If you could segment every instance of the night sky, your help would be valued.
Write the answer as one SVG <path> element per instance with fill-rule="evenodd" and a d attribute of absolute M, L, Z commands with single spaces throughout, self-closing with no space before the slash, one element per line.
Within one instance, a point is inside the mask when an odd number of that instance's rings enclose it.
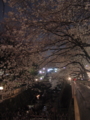
<path fill-rule="evenodd" d="M 5 13 L 3 17 L 3 4 L 2 0 L 0 0 L 0 20 L 1 22 L 6 15 L 5 14 L 12 9 L 8 6 L 9 5 L 5 3 L 4 6 L 5 4 L 4 9 Z"/>

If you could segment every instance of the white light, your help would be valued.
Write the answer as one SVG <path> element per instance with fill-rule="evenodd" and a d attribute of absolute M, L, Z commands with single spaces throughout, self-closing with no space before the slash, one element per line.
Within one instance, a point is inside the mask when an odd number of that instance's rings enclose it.
<path fill-rule="evenodd" d="M 38 79 L 35 79 L 35 81 L 38 81 Z"/>
<path fill-rule="evenodd" d="M 56 73 L 58 70 L 57 68 L 54 69 Z"/>
<path fill-rule="evenodd" d="M 55 68 L 55 72 L 56 71 L 59 69 Z"/>
<path fill-rule="evenodd" d="M 40 95 L 35 96 L 37 97 L 38 100 L 40 96 Z"/>
<path fill-rule="evenodd" d="M 71 80 L 71 77 L 69 77 L 68 80 Z"/>
<path fill-rule="evenodd" d="M 4 89 L 3 86 L 0 86 L 0 90 L 3 90 Z"/>
<path fill-rule="evenodd" d="M 42 73 L 42 71 L 39 71 L 39 73 Z"/>
<path fill-rule="evenodd" d="M 41 80 L 44 78 L 40 77 L 40 81 Z"/>
<path fill-rule="evenodd" d="M 45 70 L 45 68 L 42 69 Z"/>
<path fill-rule="evenodd" d="M 53 70 L 54 69 L 50 68 L 47 70 L 49 72 Z"/>
<path fill-rule="evenodd" d="M 48 69 L 47 71 L 49 72 L 51 70 Z"/>

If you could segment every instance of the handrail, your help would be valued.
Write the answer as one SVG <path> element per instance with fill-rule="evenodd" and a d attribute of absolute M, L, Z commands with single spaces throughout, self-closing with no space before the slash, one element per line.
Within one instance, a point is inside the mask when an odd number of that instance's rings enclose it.
<path fill-rule="evenodd" d="M 76 94 L 74 97 L 74 106 L 75 116 L 75 120 L 80 120 L 80 114 L 78 105 L 76 97 Z"/>
<path fill-rule="evenodd" d="M 72 96 L 74 100 L 74 106 L 75 116 L 75 120 L 80 120 L 80 113 L 78 104 L 77 100 L 76 95 L 75 85 L 76 83 L 72 81 Z"/>

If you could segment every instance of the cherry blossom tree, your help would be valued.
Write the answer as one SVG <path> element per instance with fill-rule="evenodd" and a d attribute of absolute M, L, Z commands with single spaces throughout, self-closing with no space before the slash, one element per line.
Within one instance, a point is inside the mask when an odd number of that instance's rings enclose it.
<path fill-rule="evenodd" d="M 34 63 L 35 72 L 33 72 L 33 73 L 37 72 L 38 68 L 35 68 L 35 65 L 38 65 L 39 61 L 40 61 L 41 57 L 37 52 L 32 52 L 33 47 L 32 46 L 33 42 L 31 41 L 25 40 L 25 36 L 24 39 L 21 35 L 21 38 L 19 34 L 20 28 L 20 26 L 17 26 L 16 23 L 12 23 L 11 25 L 11 21 L 9 24 L 9 21 L 6 19 L 1 25 L 2 29 L 0 31 L 0 81 L 3 82 L 5 82 L 8 86 L 8 84 L 11 80 L 12 84 L 14 80 L 15 81 L 19 83 L 20 82 L 21 84 L 26 83 L 26 84 L 30 83 L 30 84 L 34 81 L 32 75 L 30 71 L 30 69 L 33 69 L 33 65 Z"/>
<path fill-rule="evenodd" d="M 14 35 L 16 31 L 16 34 L 17 38 L 21 40 L 21 42 L 26 41 L 32 41 L 30 52 L 34 53 L 38 53 L 43 56 L 43 61 L 40 62 L 44 65 L 51 64 L 60 63 L 59 66 L 61 68 L 68 65 L 72 70 L 72 66 L 76 66 L 74 67 L 73 68 L 73 72 L 77 71 L 78 67 L 80 67 L 78 74 L 82 71 L 84 71 L 82 73 L 89 70 L 85 70 L 85 65 L 90 63 L 90 53 L 89 55 L 90 48 L 89 50 L 90 45 L 89 41 L 90 21 L 90 12 L 89 5 L 90 7 L 90 2 L 86 2 L 82 0 L 78 1 L 78 0 L 71 1 L 73 0 L 68 1 L 64 0 L 49 0 L 48 2 L 43 0 L 16 0 L 9 0 L 9 2 L 10 6 L 14 8 L 14 11 L 8 13 L 9 16 L 8 21 L 15 23 L 19 27 L 18 30 L 14 31 Z M 33 49 L 32 47 L 33 44 Z"/>

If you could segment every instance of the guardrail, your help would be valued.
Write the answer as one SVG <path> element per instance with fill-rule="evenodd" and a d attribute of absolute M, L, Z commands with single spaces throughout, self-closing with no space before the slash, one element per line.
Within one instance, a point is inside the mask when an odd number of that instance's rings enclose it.
<path fill-rule="evenodd" d="M 79 83 L 77 82 L 76 86 L 76 90 L 77 94 L 76 92 L 77 98 L 79 105 L 80 110 L 81 120 L 90 120 L 90 87 L 87 87 L 90 85 L 82 84 L 81 82 Z M 89 83 L 87 80 L 85 83 Z"/>

